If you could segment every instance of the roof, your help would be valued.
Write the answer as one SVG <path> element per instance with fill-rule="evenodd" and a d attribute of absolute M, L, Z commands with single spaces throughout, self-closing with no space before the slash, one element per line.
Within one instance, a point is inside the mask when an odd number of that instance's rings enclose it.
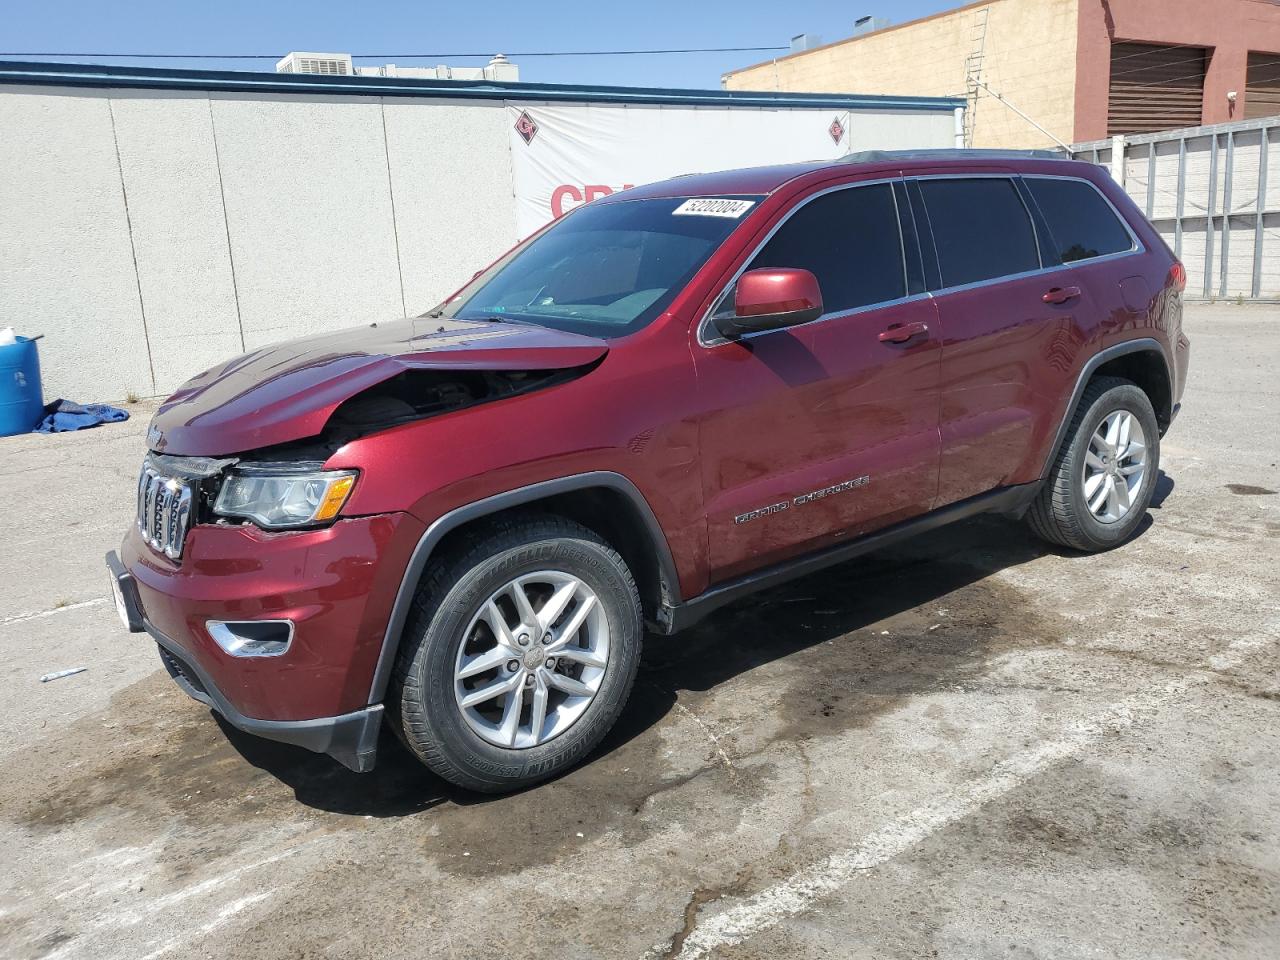
<path fill-rule="evenodd" d="M 923 167 L 955 166 L 962 169 L 980 165 L 1032 169 L 1067 165 L 1091 167 L 1093 165 L 1063 157 L 1061 153 L 1045 150 L 950 149 L 911 149 L 907 150 L 877 150 L 852 153 L 837 159 L 690 174 L 626 190 L 595 201 L 604 203 L 646 198 L 698 196 L 766 195 L 801 177 L 847 171 L 850 166 L 862 166 L 870 170 L 878 168 L 904 172 Z"/>
<path fill-rule="evenodd" d="M 779 187 L 805 174 L 818 172 L 838 165 L 839 161 L 815 161 L 702 173 L 693 173 L 636 187 L 599 198 L 595 202 L 665 197 L 704 196 L 762 195 L 771 193 Z"/>
<path fill-rule="evenodd" d="M 237 91 L 354 96 L 385 96 L 528 101 L 595 102 L 761 108 L 823 108 L 830 109 L 951 111 L 964 105 L 964 98 L 740 91 L 717 89 L 699 90 L 668 88 L 525 83 L 480 80 L 474 81 L 196 70 L 39 62 L 0 61 L 0 84 Z"/>

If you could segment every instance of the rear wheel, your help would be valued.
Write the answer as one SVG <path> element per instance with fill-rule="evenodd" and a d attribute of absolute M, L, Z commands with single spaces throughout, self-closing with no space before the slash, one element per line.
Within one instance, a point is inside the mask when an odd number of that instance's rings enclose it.
<path fill-rule="evenodd" d="M 575 764 L 600 742 L 626 704 L 638 664 L 642 635 L 640 603 L 634 580 L 618 553 L 592 531 L 556 516 L 528 516 L 495 524 L 465 548 L 445 557 L 420 588 L 399 654 L 390 704 L 398 732 L 411 751 L 440 776 L 466 788 L 487 792 L 511 790 L 543 780 Z"/>
<path fill-rule="evenodd" d="M 1155 414 L 1147 394 L 1131 382 L 1102 376 L 1088 384 L 1046 482 L 1027 516 L 1033 531 L 1049 542 L 1091 552 L 1106 550 L 1127 540 L 1140 524 L 1150 502 L 1158 474 L 1160 436 Z"/>

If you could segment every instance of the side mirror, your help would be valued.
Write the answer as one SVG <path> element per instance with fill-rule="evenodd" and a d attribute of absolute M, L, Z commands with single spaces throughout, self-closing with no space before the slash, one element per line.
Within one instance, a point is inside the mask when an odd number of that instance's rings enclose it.
<path fill-rule="evenodd" d="M 817 279 L 811 271 L 797 268 L 760 268 L 745 272 L 737 281 L 733 314 L 714 317 L 714 322 L 720 333 L 728 339 L 736 339 L 746 334 L 802 324 L 816 319 L 823 314 L 822 296 Z"/>

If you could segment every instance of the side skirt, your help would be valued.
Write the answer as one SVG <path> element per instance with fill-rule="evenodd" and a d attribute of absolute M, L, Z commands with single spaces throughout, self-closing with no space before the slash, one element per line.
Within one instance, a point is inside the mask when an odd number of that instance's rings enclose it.
<path fill-rule="evenodd" d="M 896 543 L 914 536 L 979 514 L 991 512 L 1022 516 L 1042 486 L 1037 482 L 998 489 L 942 508 L 849 542 L 811 553 L 721 584 L 686 602 L 669 607 L 662 618 L 663 633 L 673 634 L 693 626 L 710 613 L 749 594 L 776 586 Z"/>

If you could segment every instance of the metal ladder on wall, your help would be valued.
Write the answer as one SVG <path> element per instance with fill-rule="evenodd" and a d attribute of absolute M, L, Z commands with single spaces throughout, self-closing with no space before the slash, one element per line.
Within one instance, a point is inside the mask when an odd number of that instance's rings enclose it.
<path fill-rule="evenodd" d="M 972 146 L 980 81 L 984 63 L 985 47 L 990 6 L 986 5 L 975 11 L 972 25 L 971 50 L 965 61 L 965 85 L 967 101 L 964 124 L 964 137 L 966 146 Z"/>

